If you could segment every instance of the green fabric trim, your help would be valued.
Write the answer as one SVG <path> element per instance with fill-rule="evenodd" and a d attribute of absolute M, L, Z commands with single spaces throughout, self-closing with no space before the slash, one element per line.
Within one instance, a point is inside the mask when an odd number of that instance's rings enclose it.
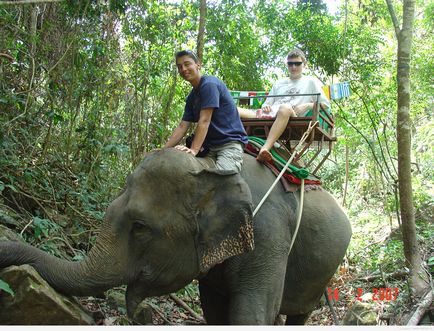
<path fill-rule="evenodd" d="M 289 164 L 288 169 L 287 171 L 294 175 L 296 177 L 301 179 L 305 179 L 309 177 L 309 172 L 307 169 L 303 168 L 299 168 L 291 164 Z M 276 161 L 275 164 L 281 171 L 287 162 L 287 160 L 283 159 L 272 147 L 271 151 L 270 151 L 272 155 L 274 160 Z M 255 145 L 261 147 L 265 144 L 265 140 L 255 136 L 249 136 L 248 138 L 250 143 L 251 142 Z"/>

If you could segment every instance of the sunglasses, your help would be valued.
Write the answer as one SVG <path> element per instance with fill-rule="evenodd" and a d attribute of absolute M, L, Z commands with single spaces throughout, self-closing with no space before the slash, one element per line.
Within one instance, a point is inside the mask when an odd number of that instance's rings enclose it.
<path fill-rule="evenodd" d="M 298 66 L 302 65 L 303 62 L 296 62 L 288 61 L 287 64 L 288 66 L 292 66 L 294 65 L 298 67 Z"/>

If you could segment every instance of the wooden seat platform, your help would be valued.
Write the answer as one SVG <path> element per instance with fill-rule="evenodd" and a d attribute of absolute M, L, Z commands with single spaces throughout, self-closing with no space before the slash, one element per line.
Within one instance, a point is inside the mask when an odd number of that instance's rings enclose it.
<path fill-rule="evenodd" d="M 333 143 L 336 141 L 334 117 L 328 110 L 320 110 L 318 106 L 320 93 L 305 94 L 318 97 L 313 110 L 309 111 L 305 117 L 291 117 L 288 122 L 287 126 L 278 141 L 283 146 L 284 152 L 288 158 L 290 154 L 294 152 L 295 147 L 308 128 L 311 121 L 314 123 L 318 121 L 318 123 L 312 131 L 310 135 L 303 145 L 301 151 L 297 151 L 297 155 L 293 158 L 298 161 L 304 156 L 303 162 L 306 167 L 316 167 L 311 173 L 315 174 L 331 153 L 333 147 Z M 251 109 L 257 109 L 261 107 L 266 98 L 285 97 L 289 96 L 294 97 L 302 96 L 302 94 L 276 95 L 271 95 L 265 91 L 231 91 L 231 94 L 237 105 L 246 106 Z M 248 135 L 255 136 L 266 139 L 275 119 L 264 119 L 250 118 L 241 120 Z M 327 86 L 322 87 L 327 98 L 331 100 L 335 100 L 350 97 L 350 86 L 349 82 L 342 82 Z M 326 150 L 324 154 L 319 159 L 322 150 Z"/>
<path fill-rule="evenodd" d="M 300 140 L 302 136 L 307 129 L 313 117 L 311 115 L 307 117 L 303 117 L 291 118 L 288 122 L 288 124 L 285 130 L 282 134 L 279 140 Z M 247 133 L 249 135 L 255 136 L 266 139 L 268 135 L 270 129 L 274 122 L 274 119 L 258 119 L 242 119 L 242 122 Z M 314 141 L 336 141 L 336 135 L 335 137 L 332 130 L 323 128 L 318 125 L 315 129 L 312 137 Z"/>
<path fill-rule="evenodd" d="M 293 152 L 296 145 L 308 128 L 311 121 L 314 123 L 319 121 L 294 159 L 301 160 L 308 150 L 313 150 L 313 156 L 308 160 L 303 160 L 306 167 L 311 166 L 322 150 L 326 148 L 326 152 L 319 161 L 312 173 L 314 175 L 331 153 L 333 144 L 337 139 L 334 132 L 334 119 L 332 114 L 323 110 L 315 109 L 307 114 L 311 116 L 301 117 L 291 117 L 288 122 L 287 126 L 279 139 L 279 143 L 284 146 L 289 154 Z M 275 120 L 273 119 L 250 118 L 252 119 L 241 119 L 248 136 L 256 136 L 260 138 L 266 139 Z"/>

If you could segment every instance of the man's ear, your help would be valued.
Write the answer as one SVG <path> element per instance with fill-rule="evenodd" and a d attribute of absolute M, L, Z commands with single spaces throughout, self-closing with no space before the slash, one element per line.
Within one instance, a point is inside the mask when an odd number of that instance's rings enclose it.
<path fill-rule="evenodd" d="M 247 184 L 239 174 L 222 176 L 218 174 L 203 171 L 195 175 L 198 180 L 196 200 L 196 208 L 195 213 L 198 230 L 196 237 L 196 241 L 200 271 L 202 273 L 206 272 L 214 265 L 223 261 L 229 257 L 247 252 L 253 250 L 254 246 L 253 230 L 252 201 L 250 190 Z"/>

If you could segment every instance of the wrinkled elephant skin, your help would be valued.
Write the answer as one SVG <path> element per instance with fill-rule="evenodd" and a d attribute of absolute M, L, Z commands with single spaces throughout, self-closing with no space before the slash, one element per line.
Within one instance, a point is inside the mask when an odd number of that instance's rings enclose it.
<path fill-rule="evenodd" d="M 278 184 L 252 220 L 252 208 L 257 205 L 275 179 L 269 170 L 250 156 L 246 155 L 241 175 L 222 175 L 204 171 L 199 159 L 171 148 L 150 152 L 128 178 L 125 189 L 110 205 L 96 243 L 84 261 L 70 262 L 56 258 L 28 245 L 16 242 L 0 242 L 0 266 L 31 264 L 50 285 L 60 292 L 73 295 L 92 295 L 122 284 L 127 284 L 127 311 L 131 317 L 136 307 L 145 297 L 161 295 L 179 290 L 195 278 L 199 279 L 201 302 L 206 320 L 210 324 L 272 324 L 279 313 L 287 315 L 287 324 L 302 324 L 319 300 L 327 284 L 342 260 L 351 237 L 351 229 L 348 218 L 330 194 L 323 190 L 311 190 L 305 193 L 304 206 L 299 232 L 289 256 L 289 246 L 295 227 L 296 210 L 299 203 L 299 193 L 285 193 Z"/>

